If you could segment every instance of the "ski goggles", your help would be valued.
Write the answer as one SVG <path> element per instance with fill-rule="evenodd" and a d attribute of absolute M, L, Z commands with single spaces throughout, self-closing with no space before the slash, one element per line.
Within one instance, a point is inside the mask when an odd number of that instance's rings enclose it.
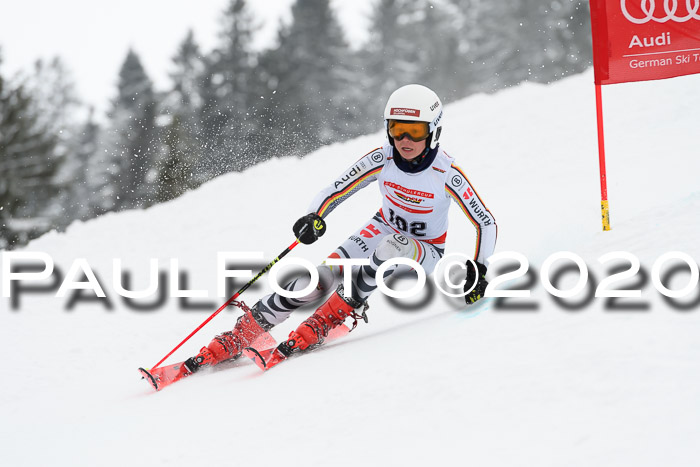
<path fill-rule="evenodd" d="M 406 136 L 414 142 L 418 142 L 427 139 L 430 133 L 429 128 L 429 124 L 426 122 L 421 122 L 393 120 L 389 120 L 388 125 L 388 131 L 390 136 L 394 139 L 400 141 Z"/>

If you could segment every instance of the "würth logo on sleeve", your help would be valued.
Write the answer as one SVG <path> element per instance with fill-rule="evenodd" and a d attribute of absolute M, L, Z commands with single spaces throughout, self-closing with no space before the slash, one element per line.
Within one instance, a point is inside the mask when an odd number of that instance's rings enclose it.
<path fill-rule="evenodd" d="M 420 110 L 416 109 L 404 108 L 391 108 L 390 115 L 395 116 L 403 116 L 420 117 Z"/>

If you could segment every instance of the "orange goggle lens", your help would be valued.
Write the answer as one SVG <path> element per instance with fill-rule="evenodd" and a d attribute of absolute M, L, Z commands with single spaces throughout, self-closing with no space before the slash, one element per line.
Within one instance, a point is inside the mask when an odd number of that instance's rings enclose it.
<path fill-rule="evenodd" d="M 414 142 L 418 142 L 427 139 L 429 135 L 429 126 L 427 122 L 409 122 L 393 120 L 389 120 L 389 135 L 396 140 L 401 140 L 406 136 Z"/>

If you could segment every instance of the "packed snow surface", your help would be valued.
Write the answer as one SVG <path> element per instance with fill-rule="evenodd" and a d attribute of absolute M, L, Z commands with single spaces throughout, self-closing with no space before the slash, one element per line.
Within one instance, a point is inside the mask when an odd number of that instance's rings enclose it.
<path fill-rule="evenodd" d="M 443 146 L 458 161 L 499 223 L 497 253 L 516 252 L 528 258 L 531 275 L 498 286 L 532 290 L 530 298 L 485 301 L 469 309 L 437 291 L 418 307 L 419 297 L 394 303 L 378 291 L 370 298 L 369 324 L 361 323 L 351 335 L 263 373 L 247 359 L 222 364 L 155 393 L 136 373 L 139 366 L 151 367 L 225 301 L 217 292 L 217 252 L 261 251 L 263 259 L 246 261 L 254 274 L 293 241 L 291 227 L 315 193 L 364 154 L 383 143 L 382 132 L 322 148 L 304 158 L 277 158 L 240 173 L 224 175 L 172 202 L 146 210 L 110 214 L 37 239 L 19 253 L 42 252 L 53 258 L 59 277 L 19 285 L 46 287 L 49 291 L 19 291 L 18 305 L 4 297 L 0 303 L 0 338 L 3 376 L 0 388 L 0 466 L 309 465 L 690 466 L 700 463 L 697 446 L 700 435 L 700 286 L 683 299 L 665 300 L 654 284 L 654 265 L 665 253 L 682 252 L 697 261 L 700 257 L 700 152 L 697 139 L 700 119 L 700 76 L 604 87 L 608 181 L 612 231 L 602 233 L 593 76 L 590 72 L 549 85 L 527 84 L 491 95 L 478 95 L 446 106 Z M 167 285 L 171 258 L 186 277 L 179 288 L 200 291 L 208 297 L 190 299 L 187 310 L 176 297 L 139 311 L 119 297 L 113 282 L 115 258 L 131 276 L 132 290 L 148 287 L 150 259 L 156 259 Z M 290 255 L 318 263 L 377 210 L 380 201 L 376 185 L 371 185 L 336 209 L 328 218 L 328 233 L 315 245 L 297 247 Z M 583 293 L 558 301 L 545 288 L 540 273 L 549 255 L 564 250 L 581 257 L 590 273 Z M 641 260 L 641 272 L 610 287 L 641 290 L 641 297 L 612 301 L 590 295 L 604 278 L 630 266 L 628 261 L 599 262 L 602 254 L 625 251 Z M 107 296 L 110 307 L 83 289 L 69 310 L 73 290 L 58 298 L 55 290 L 74 264 L 88 265 Z M 238 313 L 233 308 L 220 314 L 167 361 L 185 360 L 218 333 L 231 328 Z M 451 209 L 447 252 L 473 254 L 475 235 L 473 227 L 460 211 Z M 687 264 L 665 278 L 668 289 L 680 290 L 692 279 Z M 271 288 L 266 275 L 241 297 L 251 305 Z M 302 309 L 272 332 L 280 340 L 311 311 Z M 555 283 L 562 290 L 574 287 L 579 274 L 568 268 Z M 673 260 L 660 269 L 673 272 Z M 153 296 L 133 303 L 155 303 Z"/>

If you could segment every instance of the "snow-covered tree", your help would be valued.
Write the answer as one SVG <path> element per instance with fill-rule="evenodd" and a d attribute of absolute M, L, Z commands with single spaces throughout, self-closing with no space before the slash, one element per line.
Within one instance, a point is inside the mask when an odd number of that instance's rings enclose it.
<path fill-rule="evenodd" d="M 92 177 L 90 169 L 92 160 L 98 156 L 99 144 L 102 130 L 99 124 L 94 120 L 94 109 L 90 108 L 87 119 L 72 137 L 71 152 L 67 164 L 71 166 L 70 170 L 65 170 L 70 176 L 70 181 L 64 190 L 63 209 L 68 222 L 77 219 L 85 220 L 94 217 L 93 207 L 95 194 L 92 190 L 90 181 Z"/>
<path fill-rule="evenodd" d="M 15 84 L 8 81 L 0 74 L 0 248 L 11 248 L 43 233 L 51 227 L 51 220 L 43 216 L 50 201 L 58 192 L 54 177 L 60 165 L 61 161 L 56 152 L 58 139 L 42 121 L 42 116 L 36 113 L 37 105 L 24 84 Z M 0 55 L 0 66 L 3 59 Z"/>
<path fill-rule="evenodd" d="M 461 32 L 458 19 L 459 11 L 453 6 L 446 2 L 425 1 L 417 2 L 421 9 L 412 27 L 417 36 L 428 40 L 414 42 L 418 51 L 418 61 L 421 65 L 418 70 L 416 82 L 426 85 L 438 93 L 444 102 L 448 102 L 464 96 L 461 86 L 463 81 L 467 80 L 466 58 L 460 49 Z"/>
<path fill-rule="evenodd" d="M 379 0 L 375 4 L 371 17 L 370 38 L 364 52 L 366 59 L 368 76 L 373 97 L 370 109 L 372 115 L 381 115 L 383 104 L 390 93 L 402 85 L 410 83 L 420 83 L 431 87 L 447 102 L 463 95 L 460 88 L 467 58 L 460 54 L 460 43 L 463 32 L 458 28 L 461 24 L 459 20 L 460 11 L 455 5 L 442 1 Z"/>
<path fill-rule="evenodd" d="M 366 69 L 366 77 L 369 84 L 367 88 L 371 90 L 373 97 L 368 104 L 368 110 L 371 115 L 382 115 L 385 101 L 389 94 L 402 85 L 416 82 L 419 70 L 417 49 L 419 44 L 411 35 L 408 25 L 411 2 L 407 0 L 380 0 L 376 2 L 370 18 L 370 33 L 369 40 L 363 53 Z"/>
<path fill-rule="evenodd" d="M 160 145 L 161 151 L 157 166 L 158 173 L 156 201 L 161 202 L 174 198 L 199 185 L 205 178 L 196 173 L 195 166 L 203 150 L 203 140 L 200 136 L 202 129 L 200 118 L 203 100 L 201 89 L 202 80 L 205 69 L 204 61 L 198 45 L 195 40 L 193 32 L 189 31 L 173 59 L 173 69 L 170 74 L 173 84 L 172 88 L 167 94 L 160 111 L 162 120 L 166 122 L 162 128 Z"/>
<path fill-rule="evenodd" d="M 168 97 L 167 110 L 182 116 L 191 124 L 196 124 L 199 112 L 202 106 L 203 100 L 201 90 L 202 79 L 205 71 L 205 65 L 203 55 L 198 44 L 195 39 L 193 31 L 189 30 L 172 60 L 173 68 L 170 74 L 173 85 Z"/>
<path fill-rule="evenodd" d="M 89 214 L 89 192 L 86 185 L 87 181 L 86 170 L 89 157 L 84 151 L 91 146 L 84 141 L 85 123 L 82 119 L 83 110 L 69 71 L 58 56 L 48 61 L 39 60 L 35 63 L 32 72 L 26 79 L 27 86 L 33 96 L 34 113 L 38 115 L 41 126 L 58 138 L 54 156 L 63 161 L 52 182 L 60 189 L 57 196 L 52 197 L 48 205 L 44 206 L 45 215 L 52 220 L 52 226 L 61 229 L 77 218 L 86 218 Z M 95 124 L 90 117 L 88 127 Z M 97 130 L 90 128 L 90 133 Z"/>
<path fill-rule="evenodd" d="M 545 2 L 538 0 L 523 0 L 516 2 L 492 2 L 484 0 L 450 0 L 461 12 L 463 24 L 459 28 L 464 32 L 460 48 L 466 51 L 470 79 L 465 90 L 466 94 L 482 91 L 493 91 L 524 81 L 550 82 L 569 74 L 582 71 L 589 66 L 591 54 L 590 39 L 590 22 L 585 0 L 553 0 Z"/>
<path fill-rule="evenodd" d="M 258 26 L 245 0 L 231 0 L 222 16 L 222 29 L 219 35 L 219 44 L 207 58 L 206 67 L 201 89 L 202 101 L 201 119 L 203 127 L 202 136 L 206 142 L 205 151 L 196 170 L 207 179 L 234 170 L 240 170 L 247 166 L 248 141 L 251 135 L 258 131 L 259 126 L 251 111 L 254 98 L 254 86 L 256 58 L 252 50 L 252 43 Z"/>
<path fill-rule="evenodd" d="M 195 173 L 196 160 L 200 150 L 200 146 L 191 133 L 191 127 L 184 123 L 184 118 L 179 114 L 173 114 L 169 123 L 164 129 L 161 144 L 162 155 L 158 164 L 158 174 L 156 198 L 156 202 L 163 202 L 177 197 L 198 185 Z"/>
<path fill-rule="evenodd" d="M 274 94 L 269 94 L 267 103 L 272 112 L 271 120 L 266 123 L 276 136 L 273 147 L 280 155 L 303 154 L 322 145 L 350 135 L 355 135 L 364 122 L 358 120 L 361 89 L 358 89 L 359 78 L 357 63 L 343 36 L 342 31 L 328 0 L 297 0 L 292 7 L 292 17 L 290 25 L 281 27 L 278 37 L 279 46 L 265 54 L 263 65 L 269 78 L 269 87 Z"/>
<path fill-rule="evenodd" d="M 151 80 L 147 75 L 136 52 L 130 49 L 119 73 L 118 93 L 109 116 L 110 122 L 102 154 L 94 162 L 91 177 L 95 177 L 97 198 L 99 203 L 98 210 L 107 210 L 143 207 L 152 204 L 156 189 L 154 182 L 156 177 L 155 162 L 159 149 L 157 142 L 156 113 L 156 99 Z"/>

